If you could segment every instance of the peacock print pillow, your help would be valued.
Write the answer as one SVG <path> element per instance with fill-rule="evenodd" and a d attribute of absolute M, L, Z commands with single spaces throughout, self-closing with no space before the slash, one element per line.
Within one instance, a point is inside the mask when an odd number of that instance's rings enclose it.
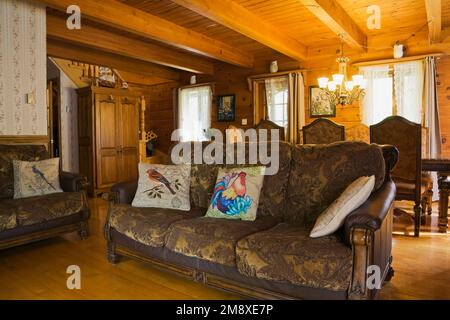
<path fill-rule="evenodd" d="M 265 171 L 265 167 L 258 166 L 250 167 L 228 169 L 220 169 L 218 175 L 210 205 L 206 215 L 207 217 L 233 219 L 239 219 L 247 221 L 254 221 L 256 217 L 260 194 L 263 184 Z"/>
<path fill-rule="evenodd" d="M 14 199 L 18 199 L 44 195 L 55 193 L 63 192 L 60 185 L 59 178 L 59 166 L 60 158 L 54 158 L 46 160 L 32 162 L 15 160 L 13 161 L 14 177 Z"/>
<path fill-rule="evenodd" d="M 138 187 L 132 205 L 134 207 L 146 207 L 165 208 L 182 210 L 186 211 L 190 211 L 190 171 L 191 167 L 188 165 L 166 165 L 139 163 L 139 178 Z"/>

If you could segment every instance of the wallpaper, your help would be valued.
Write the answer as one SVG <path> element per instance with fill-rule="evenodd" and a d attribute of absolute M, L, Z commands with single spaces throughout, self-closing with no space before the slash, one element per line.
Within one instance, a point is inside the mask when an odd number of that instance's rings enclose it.
<path fill-rule="evenodd" d="M 45 7 L 28 0 L 0 0 L 0 135 L 47 135 L 46 77 L 46 14 Z M 35 101 L 27 105 L 26 97 L 27 93 L 34 93 Z"/>

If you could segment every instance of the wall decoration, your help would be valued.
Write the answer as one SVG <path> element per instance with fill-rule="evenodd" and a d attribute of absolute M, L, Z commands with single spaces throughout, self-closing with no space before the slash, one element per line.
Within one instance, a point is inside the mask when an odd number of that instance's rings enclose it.
<path fill-rule="evenodd" d="M 336 117 L 336 105 L 331 103 L 329 100 L 325 100 L 321 99 L 320 95 L 321 89 L 317 86 L 310 86 L 309 91 L 309 114 L 311 118 L 324 117 Z"/>
<path fill-rule="evenodd" d="M 232 95 L 223 95 L 217 96 L 217 121 L 220 122 L 230 122 L 235 121 L 235 96 L 234 94 Z"/>

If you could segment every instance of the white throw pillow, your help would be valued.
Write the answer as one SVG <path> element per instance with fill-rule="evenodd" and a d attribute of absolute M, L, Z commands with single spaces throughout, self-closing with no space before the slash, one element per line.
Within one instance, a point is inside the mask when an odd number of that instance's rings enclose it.
<path fill-rule="evenodd" d="M 314 227 L 310 234 L 310 237 L 315 238 L 332 234 L 342 226 L 347 216 L 353 211 L 362 205 L 369 197 L 374 189 L 375 181 L 375 176 L 371 176 L 369 177 L 365 176 L 357 179 L 349 185 L 339 197 L 322 213 L 321 213 L 317 219 Z"/>
<path fill-rule="evenodd" d="M 139 163 L 139 179 L 137 191 L 134 199 L 132 203 L 132 207 L 145 207 L 166 208 L 190 211 L 190 173 L 191 167 L 188 165 L 164 165 Z"/>
<path fill-rule="evenodd" d="M 18 199 L 63 192 L 60 185 L 59 176 L 59 158 L 31 162 L 15 160 L 13 161 L 14 177 L 14 199 Z"/>

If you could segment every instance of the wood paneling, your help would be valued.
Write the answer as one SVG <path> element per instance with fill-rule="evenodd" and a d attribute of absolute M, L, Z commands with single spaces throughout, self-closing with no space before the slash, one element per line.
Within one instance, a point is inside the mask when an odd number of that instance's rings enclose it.
<path fill-rule="evenodd" d="M 363 51 L 367 50 L 365 47 L 367 44 L 367 37 L 358 26 L 336 0 L 300 0 L 320 21 L 330 28 L 330 30 L 339 36 L 343 36 L 344 41 L 351 46 Z"/>
<path fill-rule="evenodd" d="M 231 0 L 212 1 L 206 0 L 171 0 L 174 2 L 214 21 L 254 40 L 267 46 L 296 60 L 306 60 L 306 47 L 297 40 L 291 37 L 284 32 L 278 29 L 277 25 L 270 24 L 253 12 Z"/>
<path fill-rule="evenodd" d="M 244 67 L 252 67 L 253 63 L 253 57 L 240 49 L 205 35 L 183 27 L 168 20 L 162 19 L 157 16 L 121 3 L 117 1 L 75 0 L 40 0 L 38 1 L 51 7 L 65 12 L 70 5 L 78 5 L 82 7 L 82 12 L 83 16 L 106 25 L 134 34 L 150 39 L 157 40 L 163 43 L 222 61 Z"/>
<path fill-rule="evenodd" d="M 131 58 L 145 61 L 196 73 L 201 73 L 214 74 L 212 62 L 182 52 L 144 41 L 139 40 L 129 36 L 123 36 L 112 31 L 107 31 L 91 25 L 85 22 L 80 30 L 69 30 L 66 26 L 66 19 L 57 15 L 47 14 L 47 37 L 51 39 L 62 40 L 71 43 Z"/>
<path fill-rule="evenodd" d="M 437 64 L 438 86 L 437 85 L 440 117 L 440 124 L 442 139 L 443 144 L 442 144 L 444 156 L 446 157 L 450 157 L 450 57 L 447 56 L 438 60 Z"/>
<path fill-rule="evenodd" d="M 139 60 L 98 50 L 88 48 L 71 44 L 66 42 L 49 39 L 47 41 L 47 53 L 49 56 L 86 63 L 105 66 L 116 69 L 140 73 L 148 77 L 156 77 L 171 80 L 179 80 L 179 73 L 173 69 L 165 67 Z"/>

